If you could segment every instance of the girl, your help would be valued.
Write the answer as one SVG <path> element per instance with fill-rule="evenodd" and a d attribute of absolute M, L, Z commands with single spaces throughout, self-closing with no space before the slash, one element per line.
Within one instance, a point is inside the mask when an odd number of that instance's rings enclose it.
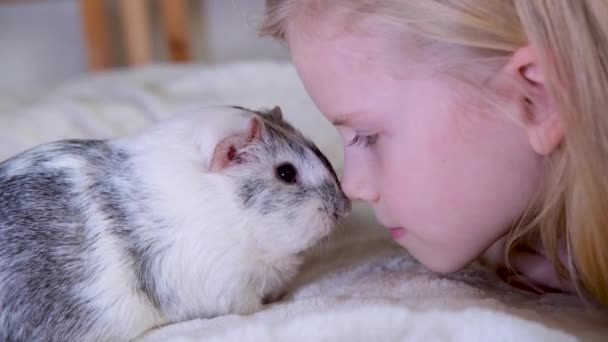
<path fill-rule="evenodd" d="M 424 264 L 437 272 L 453 272 L 485 253 L 499 266 L 504 265 L 537 289 L 575 291 L 608 306 L 608 102 L 608 1 L 598 0 L 267 0 L 262 33 L 286 41 L 299 76 L 320 111 L 333 123 L 345 141 L 344 191 L 352 198 L 370 202 L 380 222 L 389 229 L 393 238 Z"/>

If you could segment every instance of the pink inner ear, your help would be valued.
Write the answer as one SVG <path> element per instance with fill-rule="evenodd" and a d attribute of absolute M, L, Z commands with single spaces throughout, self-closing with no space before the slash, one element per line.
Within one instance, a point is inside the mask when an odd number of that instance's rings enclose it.
<path fill-rule="evenodd" d="M 258 138 L 261 130 L 261 122 L 256 118 L 252 119 L 248 130 L 225 138 L 218 143 L 213 154 L 209 170 L 213 172 L 221 171 L 233 164 L 237 156 L 238 150 L 243 148 L 253 141 Z"/>
<path fill-rule="evenodd" d="M 231 161 L 236 157 L 236 147 L 234 145 L 230 145 L 230 146 L 227 153 L 227 159 Z"/>
<path fill-rule="evenodd" d="M 233 164 L 236 159 L 238 151 L 238 148 L 241 148 L 245 146 L 244 140 L 244 136 L 235 135 L 230 137 L 226 138 L 218 143 L 213 154 L 209 170 L 215 172 L 222 170 L 228 167 Z"/>
<path fill-rule="evenodd" d="M 261 126 L 259 119 L 255 118 L 251 119 L 251 122 L 249 130 L 249 135 L 247 141 L 247 143 L 252 142 L 255 138 L 259 136 L 260 130 L 261 129 L 260 124 Z"/>
<path fill-rule="evenodd" d="M 229 166 L 232 161 L 236 158 L 237 150 L 235 144 L 235 140 L 237 140 L 239 136 L 233 136 L 224 139 L 218 143 L 213 154 L 209 168 L 210 171 L 215 172 L 219 171 Z"/>

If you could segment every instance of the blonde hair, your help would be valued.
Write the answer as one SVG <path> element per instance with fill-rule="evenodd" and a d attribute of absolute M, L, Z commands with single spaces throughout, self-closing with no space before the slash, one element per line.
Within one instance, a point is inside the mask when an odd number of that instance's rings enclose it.
<path fill-rule="evenodd" d="M 505 247 L 507 260 L 511 250 L 530 237 L 539 236 L 544 249 L 559 274 L 571 281 L 582 295 L 588 294 L 604 305 L 608 305 L 608 114 L 608 20 L 608 2 L 598 0 L 351 0 L 267 0 L 265 18 L 260 30 L 261 34 L 284 40 L 288 20 L 302 9 L 327 11 L 330 6 L 339 6 L 354 15 L 377 15 L 434 41 L 460 45 L 481 53 L 491 51 L 508 56 L 521 47 L 529 44 L 536 48 L 536 52 L 545 73 L 548 89 L 565 124 L 566 136 L 560 148 L 550 156 L 548 173 L 540 197 L 510 230 Z M 559 254 L 561 248 L 566 248 L 566 260 L 562 263 Z"/>

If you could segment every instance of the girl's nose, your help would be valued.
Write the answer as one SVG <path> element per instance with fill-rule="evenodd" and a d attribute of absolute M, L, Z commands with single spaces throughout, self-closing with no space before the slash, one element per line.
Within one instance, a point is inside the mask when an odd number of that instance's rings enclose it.
<path fill-rule="evenodd" d="M 342 189 L 347 196 L 352 200 L 361 200 L 371 202 L 376 202 L 379 198 L 379 194 L 371 177 L 366 174 L 370 171 L 363 167 L 357 168 L 357 165 L 351 164 L 345 161 L 345 165 L 342 182 Z"/>

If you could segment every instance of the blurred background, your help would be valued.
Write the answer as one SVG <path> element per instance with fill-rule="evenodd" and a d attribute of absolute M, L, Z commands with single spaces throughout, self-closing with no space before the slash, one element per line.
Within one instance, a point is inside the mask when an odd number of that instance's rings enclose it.
<path fill-rule="evenodd" d="M 127 68 L 154 63 L 198 63 L 211 65 L 242 60 L 287 60 L 286 48 L 271 39 L 257 37 L 256 30 L 262 15 L 264 0 L 0 0 L 0 93 L 25 93 L 45 90 L 70 79 L 87 74 L 119 68 Z"/>
<path fill-rule="evenodd" d="M 280 105 L 289 120 L 319 143 L 330 156 L 340 156 L 342 149 L 334 129 L 322 116 L 311 101 L 289 59 L 286 47 L 270 38 L 260 38 L 257 33 L 263 15 L 265 0 L 0 0 L 0 161 L 41 143 L 65 139 L 105 139 L 134 133 L 157 121 L 167 119 L 180 112 L 198 110 L 207 106 L 232 105 L 261 109 Z"/>

